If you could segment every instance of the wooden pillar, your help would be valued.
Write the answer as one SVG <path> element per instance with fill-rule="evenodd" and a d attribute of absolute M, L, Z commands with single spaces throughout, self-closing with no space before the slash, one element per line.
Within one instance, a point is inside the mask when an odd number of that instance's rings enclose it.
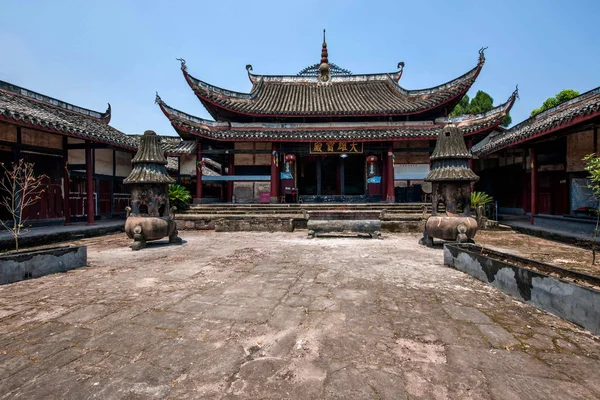
<path fill-rule="evenodd" d="M 93 167 L 92 152 L 91 143 L 88 141 L 86 141 L 85 152 L 86 167 L 87 203 L 87 225 L 95 225 L 95 213 L 94 190 Z"/>
<path fill-rule="evenodd" d="M 387 194 L 386 198 L 387 202 L 393 203 L 395 202 L 394 183 L 394 179 L 393 156 L 393 148 L 391 143 L 388 148 L 387 161 Z"/>
<path fill-rule="evenodd" d="M 346 172 L 344 169 L 344 167 L 346 163 L 346 158 L 342 157 L 340 157 L 340 171 L 339 175 L 340 183 L 340 193 L 343 197 L 346 193 L 346 186 L 344 180 L 345 182 L 346 176 Z"/>
<path fill-rule="evenodd" d="M 270 185 L 271 185 L 270 192 L 270 203 L 277 203 L 279 195 L 279 164 L 278 160 L 279 156 L 277 150 L 277 144 L 272 142 L 271 172 Z"/>
<path fill-rule="evenodd" d="M 202 180 L 203 182 L 202 167 L 202 143 L 198 141 L 197 145 L 196 158 L 196 186 L 196 193 L 195 197 L 198 203 L 201 203 L 203 193 Z"/>
<path fill-rule="evenodd" d="M 533 147 L 530 151 L 531 165 L 531 214 L 530 221 L 533 226 L 535 224 L 534 220 L 534 216 L 537 212 L 536 208 L 537 188 L 537 174 L 538 176 L 537 167 L 536 151 Z"/>
<path fill-rule="evenodd" d="M 469 137 L 467 140 L 467 150 L 471 150 L 473 145 L 473 141 L 472 137 Z M 468 161 L 469 168 L 472 170 L 473 170 L 473 160 L 471 157 Z"/>
<path fill-rule="evenodd" d="M 113 148 L 112 155 L 112 179 L 110 183 L 110 213 L 112 218 L 115 214 L 115 198 L 114 196 L 115 192 L 116 170 L 116 152 Z"/>
<path fill-rule="evenodd" d="M 181 183 L 181 156 L 178 156 L 177 159 L 178 164 L 177 177 L 176 183 L 180 185 Z"/>
<path fill-rule="evenodd" d="M 70 187 L 68 165 L 68 137 L 63 135 L 63 209 L 65 220 L 65 225 L 71 225 L 70 199 Z"/>
<path fill-rule="evenodd" d="M 317 189 L 317 195 L 321 195 L 322 193 L 322 160 L 321 156 L 317 156 L 316 163 L 316 177 L 317 183 L 316 181 Z"/>
<path fill-rule="evenodd" d="M 234 154 L 230 154 L 228 160 L 228 175 L 233 176 L 235 173 Z M 227 181 L 227 202 L 232 202 L 233 200 L 233 194 L 234 182 L 232 181 Z"/>
<path fill-rule="evenodd" d="M 381 177 L 380 184 L 381 196 L 381 200 L 384 201 L 386 200 L 387 192 L 387 162 L 386 153 L 382 152 L 380 159 L 380 165 Z"/>
<path fill-rule="evenodd" d="M 21 150 L 20 152 L 22 141 L 22 134 L 21 127 L 17 126 L 16 146 L 13 146 L 13 150 L 14 162 L 17 163 L 21 158 Z"/>

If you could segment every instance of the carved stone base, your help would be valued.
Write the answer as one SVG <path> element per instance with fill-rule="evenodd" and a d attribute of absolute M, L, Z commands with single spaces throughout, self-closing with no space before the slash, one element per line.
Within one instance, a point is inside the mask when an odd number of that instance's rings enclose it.
<path fill-rule="evenodd" d="M 433 247 L 433 238 L 429 236 L 426 229 L 425 228 L 423 235 L 423 237 L 419 240 L 419 244 L 422 245 L 429 247 Z"/>
<path fill-rule="evenodd" d="M 133 238 L 134 242 L 131 246 L 132 251 L 133 250 L 140 250 L 146 247 L 146 241 L 144 237 L 141 233 L 136 233 Z"/>
<path fill-rule="evenodd" d="M 169 237 L 169 243 L 174 244 L 180 244 L 182 243 L 182 239 L 179 237 L 178 236 L 178 231 L 176 228 L 171 235 Z"/>

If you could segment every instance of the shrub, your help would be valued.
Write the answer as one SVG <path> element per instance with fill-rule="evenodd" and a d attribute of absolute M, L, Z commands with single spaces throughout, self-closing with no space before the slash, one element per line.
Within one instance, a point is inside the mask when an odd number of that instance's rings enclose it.
<path fill-rule="evenodd" d="M 189 206 L 189 202 L 192 198 L 191 194 L 190 194 L 189 190 L 182 186 L 177 184 L 171 184 L 168 189 L 169 199 L 170 205 L 177 207 L 177 210 L 186 210 Z"/>
<path fill-rule="evenodd" d="M 471 193 L 471 209 L 477 210 L 478 207 L 481 206 L 485 207 L 488 203 L 489 204 L 493 202 L 493 197 L 492 197 L 487 194 L 488 193 L 475 191 Z"/>

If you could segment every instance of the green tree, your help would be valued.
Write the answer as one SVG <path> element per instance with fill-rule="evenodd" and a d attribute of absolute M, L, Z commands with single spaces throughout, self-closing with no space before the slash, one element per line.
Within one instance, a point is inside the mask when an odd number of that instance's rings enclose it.
<path fill-rule="evenodd" d="M 530 115 L 532 117 L 543 112 L 575 97 L 579 96 L 579 92 L 571 89 L 565 89 L 558 93 L 556 96 L 548 98 L 544 101 L 541 107 L 533 110 Z"/>
<path fill-rule="evenodd" d="M 450 116 L 454 117 L 466 114 L 468 114 L 468 109 L 470 100 L 468 95 L 464 95 L 457 105 L 455 107 L 450 114 Z"/>
<path fill-rule="evenodd" d="M 493 99 L 490 95 L 483 91 L 479 90 L 470 102 L 468 109 L 469 114 L 474 114 L 483 113 L 488 111 L 494 108 L 493 103 Z"/>
<path fill-rule="evenodd" d="M 476 94 L 471 100 L 466 94 L 454 108 L 450 114 L 451 117 L 456 117 L 462 115 L 483 113 L 489 111 L 494 108 L 493 99 L 488 93 L 480 90 Z M 501 125 L 506 127 L 511 124 L 512 120 L 509 113 L 502 121 Z"/>

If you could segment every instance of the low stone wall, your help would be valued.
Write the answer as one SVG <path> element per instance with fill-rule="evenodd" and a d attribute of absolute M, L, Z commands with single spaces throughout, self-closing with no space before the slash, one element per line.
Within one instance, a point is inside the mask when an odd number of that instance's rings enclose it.
<path fill-rule="evenodd" d="M 177 214 L 175 218 L 178 231 L 194 230 L 237 231 L 289 232 L 300 229 L 307 229 L 307 218 L 298 216 L 288 216 L 284 215 L 276 216 L 220 216 L 217 214 L 211 216 L 188 214 Z M 404 220 L 381 220 L 381 232 L 410 233 L 422 233 L 424 228 L 424 221 L 412 218 Z"/>
<path fill-rule="evenodd" d="M 46 275 L 59 272 L 65 272 L 72 269 L 83 267 L 87 265 L 87 246 L 64 246 L 52 248 L 30 251 L 25 251 L 0 255 L 0 284 L 6 284 L 16 282 L 27 279 L 36 278 Z"/>
<path fill-rule="evenodd" d="M 291 232 L 295 229 L 299 229 L 303 226 L 306 227 L 306 222 L 300 218 L 267 216 L 263 217 L 251 216 L 233 216 L 219 217 L 221 216 L 210 217 L 190 215 L 176 215 L 175 220 L 178 231 L 193 230 L 214 230 L 218 232 L 252 231 L 267 232 Z"/>
<path fill-rule="evenodd" d="M 600 278 L 587 275 L 503 253 L 485 250 L 489 255 L 482 254 L 483 250 L 480 246 L 470 245 L 444 244 L 444 264 L 468 274 L 499 289 L 508 294 L 522 301 L 533 305 L 583 327 L 600 336 L 600 291 L 514 264 L 510 263 L 511 259 L 514 263 L 530 265 L 534 268 L 561 276 L 573 278 L 583 282 L 589 282 L 596 285 L 600 284 Z"/>

